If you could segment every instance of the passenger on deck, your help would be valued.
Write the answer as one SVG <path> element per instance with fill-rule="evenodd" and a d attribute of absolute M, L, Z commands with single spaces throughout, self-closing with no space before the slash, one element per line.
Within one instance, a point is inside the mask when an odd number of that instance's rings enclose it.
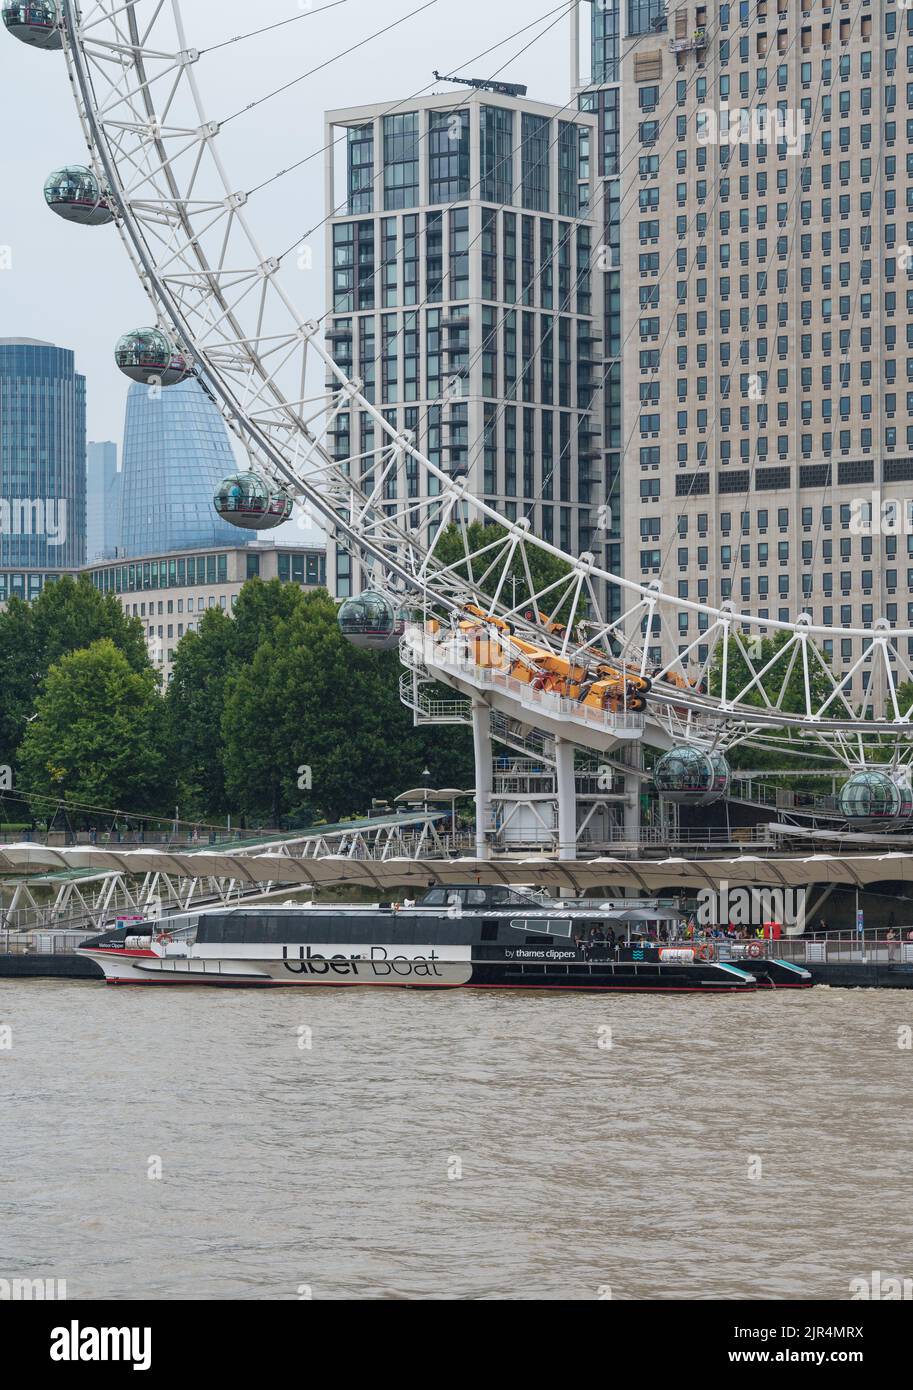
<path fill-rule="evenodd" d="M 606 939 L 604 931 L 600 925 L 594 924 L 591 928 L 589 935 L 589 945 L 591 958 L 596 959 L 604 959 L 605 955 Z"/>

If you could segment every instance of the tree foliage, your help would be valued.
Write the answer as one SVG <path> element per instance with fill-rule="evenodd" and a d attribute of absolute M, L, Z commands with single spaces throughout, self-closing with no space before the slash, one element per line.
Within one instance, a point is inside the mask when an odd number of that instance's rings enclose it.
<path fill-rule="evenodd" d="M 101 596 L 89 582 L 60 581 L 30 607 L 14 599 L 0 618 L 0 673 L 4 693 L 2 733 L 15 787 L 39 820 L 53 815 L 55 800 L 157 815 L 179 808 L 182 819 L 220 821 L 228 814 L 275 826 L 283 819 L 299 824 L 365 813 L 373 797 L 389 799 L 420 782 L 427 763 L 432 784 L 470 787 L 472 774 L 471 736 L 466 728 L 416 730 L 397 693 L 401 671 L 396 654 L 358 651 L 340 635 L 335 603 L 325 591 L 254 579 L 243 587 L 232 617 L 215 607 L 200 615 L 198 627 L 182 636 L 175 653 L 171 681 L 164 694 L 146 653 L 142 623 L 125 615 L 115 596 Z"/>
<path fill-rule="evenodd" d="M 19 751 L 19 764 L 27 798 L 36 817 L 45 817 L 54 798 L 75 806 L 103 808 L 135 808 L 164 813 L 170 804 L 172 792 L 164 724 L 164 709 L 153 670 L 136 671 L 110 638 L 102 638 L 83 649 L 67 654 L 51 667 L 36 703 L 36 717 L 29 723 Z M 85 816 L 99 824 L 110 820 L 110 815 Z"/>
<path fill-rule="evenodd" d="M 222 723 L 227 685 L 234 664 L 237 635 L 233 620 L 219 608 L 211 608 L 201 616 L 197 630 L 186 633 L 178 643 L 165 699 L 168 739 L 176 772 L 178 802 L 183 818 L 194 819 L 221 817 L 233 808 L 226 790 L 223 760 Z"/>
<path fill-rule="evenodd" d="M 49 670 L 65 655 L 86 648 L 99 639 L 109 639 L 124 656 L 133 672 L 152 672 L 139 619 L 127 616 L 114 594 L 102 595 L 85 575 L 77 580 L 66 577 L 45 587 L 39 597 L 29 604 L 14 596 L 0 616 L 0 763 L 14 765 L 18 748 Z"/>
<path fill-rule="evenodd" d="M 326 591 L 252 580 L 242 590 L 233 619 L 209 610 L 196 631 L 180 642 L 166 699 L 171 742 L 178 771 L 181 816 L 212 818 L 229 811 L 249 821 L 308 823 L 319 817 L 330 821 L 367 811 L 372 798 L 389 799 L 420 782 L 426 762 L 434 784 L 471 786 L 472 766 L 471 737 L 465 728 L 416 730 L 397 693 L 401 669 L 396 654 L 357 650 L 340 635 L 335 604 Z"/>
<path fill-rule="evenodd" d="M 325 591 L 300 594 L 294 614 L 270 628 L 249 664 L 238 667 L 229 684 L 222 727 L 227 788 L 234 802 L 248 815 L 267 814 L 275 824 L 283 814 L 303 818 L 318 812 L 330 822 L 366 810 L 371 797 L 390 799 L 418 782 L 429 750 L 427 737 L 415 729 L 398 696 L 399 664 L 395 654 L 358 651 L 342 637 L 337 624 L 336 605 Z M 436 780 L 442 775 L 442 760 L 434 756 Z M 468 755 L 468 739 L 461 740 Z"/>

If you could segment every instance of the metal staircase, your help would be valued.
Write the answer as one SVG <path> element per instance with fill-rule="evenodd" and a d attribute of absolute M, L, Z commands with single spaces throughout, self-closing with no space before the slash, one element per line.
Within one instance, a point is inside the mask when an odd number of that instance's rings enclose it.
<path fill-rule="evenodd" d="M 471 725 L 471 702 L 466 698 L 442 699 L 433 697 L 425 687 L 435 683 L 431 677 L 417 669 L 402 672 L 399 686 L 400 700 L 414 715 L 416 726 L 433 725 Z"/>
<path fill-rule="evenodd" d="M 519 753 L 536 760 L 554 765 L 555 761 L 555 751 L 554 738 L 549 734 L 526 725 L 497 710 L 492 710 L 490 717 L 490 730 L 493 739 Z"/>

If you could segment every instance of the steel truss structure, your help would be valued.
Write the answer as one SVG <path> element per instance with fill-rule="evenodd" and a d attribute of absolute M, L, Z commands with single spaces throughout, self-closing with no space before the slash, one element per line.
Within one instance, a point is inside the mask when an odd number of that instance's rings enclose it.
<path fill-rule="evenodd" d="M 0 929 L 26 931 L 44 928 L 101 928 L 118 915 L 156 916 L 163 911 L 187 911 L 196 906 L 227 904 L 254 893 L 258 896 L 289 880 L 281 867 L 275 879 L 253 881 L 248 874 L 235 871 L 252 847 L 149 848 L 150 860 L 140 861 L 115 845 L 62 849 L 30 843 L 0 847 Z M 456 846 L 442 826 L 448 819 L 447 813 L 430 811 L 378 818 L 373 822 L 354 822 L 349 826 L 319 827 L 260 844 L 252 852 L 267 855 L 270 861 L 332 859 L 341 864 L 365 860 L 379 863 L 448 855 Z M 49 866 L 57 872 L 44 874 Z"/>

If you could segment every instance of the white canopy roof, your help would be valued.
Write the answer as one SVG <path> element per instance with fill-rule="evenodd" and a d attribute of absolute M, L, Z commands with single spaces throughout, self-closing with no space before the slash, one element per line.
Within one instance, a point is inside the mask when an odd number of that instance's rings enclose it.
<path fill-rule="evenodd" d="M 255 884 L 267 883 L 309 886 L 363 885 L 380 889 L 421 888 L 429 883 L 534 884 L 545 888 L 585 890 L 636 886 L 649 895 L 664 887 L 716 888 L 723 879 L 731 886 L 767 886 L 796 887 L 825 882 L 855 887 L 883 881 L 913 882 L 913 852 L 897 851 L 868 855 L 740 856 L 699 859 L 672 857 L 656 860 L 605 858 L 571 861 L 546 857 L 475 859 L 359 859 L 336 856 L 301 858 L 274 851 L 264 853 L 212 851 L 173 852 L 166 849 L 58 848 L 28 843 L 0 847 L 0 873 L 17 874 L 79 869 L 112 870 L 137 876 L 156 871 L 186 878 L 213 876 Z"/>
<path fill-rule="evenodd" d="M 450 801 L 473 796 L 475 792 L 471 789 L 445 788 L 440 789 L 424 788 L 414 788 L 406 791 L 395 798 L 395 802 L 421 803 L 425 801 Z"/>

